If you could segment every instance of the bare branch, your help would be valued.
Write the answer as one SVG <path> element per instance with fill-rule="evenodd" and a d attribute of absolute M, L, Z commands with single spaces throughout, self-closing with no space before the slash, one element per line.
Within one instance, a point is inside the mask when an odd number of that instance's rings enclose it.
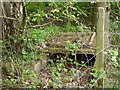
<path fill-rule="evenodd" d="M 29 26 L 28 28 L 37 28 L 48 25 L 54 22 L 53 21 L 40 25 Z"/>
<path fill-rule="evenodd" d="M 18 20 L 18 19 L 10 17 L 2 16 L 0 16 L 0 18 L 3 18 L 13 20 Z"/>

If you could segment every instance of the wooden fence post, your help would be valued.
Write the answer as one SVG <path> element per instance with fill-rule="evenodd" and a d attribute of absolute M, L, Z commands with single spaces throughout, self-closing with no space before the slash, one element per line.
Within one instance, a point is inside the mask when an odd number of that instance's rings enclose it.
<path fill-rule="evenodd" d="M 94 67 L 97 71 L 98 70 L 102 68 L 104 69 L 104 22 L 105 12 L 103 7 L 98 7 L 98 20 L 97 25 L 96 38 L 96 61 L 94 65 Z"/>
<path fill-rule="evenodd" d="M 105 17 L 105 11 L 103 7 L 98 7 L 98 15 L 97 20 L 98 18 L 97 23 L 96 38 L 96 59 L 95 63 L 93 67 L 95 71 L 98 71 L 102 69 L 104 70 L 104 31 L 105 19 L 104 21 Z M 100 86 L 104 87 L 103 86 L 103 79 L 101 80 L 100 81 L 98 84 L 100 83 L 101 85 Z M 97 86 L 99 87 L 99 85 Z"/>

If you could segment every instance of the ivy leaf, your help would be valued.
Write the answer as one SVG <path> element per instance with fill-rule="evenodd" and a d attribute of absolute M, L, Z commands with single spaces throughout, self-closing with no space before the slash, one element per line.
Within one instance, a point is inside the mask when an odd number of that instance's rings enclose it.
<path fill-rule="evenodd" d="M 115 50 L 114 52 L 114 56 L 118 56 L 118 51 Z"/>
<path fill-rule="evenodd" d="M 22 52 L 22 54 L 27 54 L 27 53 L 23 47 Z"/>

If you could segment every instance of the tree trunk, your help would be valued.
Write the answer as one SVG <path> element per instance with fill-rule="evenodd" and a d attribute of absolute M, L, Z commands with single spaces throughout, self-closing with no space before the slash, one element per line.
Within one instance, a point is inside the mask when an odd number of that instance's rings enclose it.
<path fill-rule="evenodd" d="M 13 56 L 15 57 L 18 54 L 20 54 L 20 50 L 22 50 L 21 47 L 22 49 L 22 45 L 23 41 L 22 43 L 23 30 L 20 30 L 21 24 L 22 26 L 23 16 L 23 3 L 19 2 L 2 2 L 1 7 L 2 5 L 2 9 L 3 15 L 1 15 L 2 19 L 3 19 L 3 23 L 2 27 L 3 29 L 2 33 L 3 47 L 3 55 L 6 55 L 7 59 L 6 57 L 6 60 L 3 59 L 4 64 L 3 62 L 2 66 L 3 74 L 10 74 L 11 72 L 15 74 L 19 74 L 16 72 L 18 72 L 15 67 L 14 64 L 15 62 Z"/>
<path fill-rule="evenodd" d="M 0 33 L 0 89 L 2 89 L 2 72 L 1 68 L 2 64 L 2 41 L 1 43 L 2 37 L 2 33 Z M 3 20 L 4 19 L 0 18 L 0 32 L 2 32 Z M 0 16 L 2 16 L 2 5 L 1 7 L 2 3 L 1 1 L 0 4 Z"/>
<path fill-rule="evenodd" d="M 3 29 L 4 27 L 3 34 L 3 41 L 7 42 L 7 41 L 11 42 L 9 44 L 12 50 L 18 53 L 20 51 L 21 45 L 21 41 L 19 40 L 21 36 L 21 35 L 24 33 L 20 31 L 21 23 L 22 25 L 23 15 L 23 6 L 21 5 L 24 5 L 20 2 L 10 2 L 12 3 L 8 2 L 3 2 L 3 15 L 4 21 L 4 25 Z M 13 38 L 16 37 L 16 42 L 14 42 Z"/>

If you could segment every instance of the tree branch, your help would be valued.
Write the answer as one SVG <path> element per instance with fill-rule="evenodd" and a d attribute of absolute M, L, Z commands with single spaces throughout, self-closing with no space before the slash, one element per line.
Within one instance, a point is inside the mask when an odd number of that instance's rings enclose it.
<path fill-rule="evenodd" d="M 11 17 L 1 16 L 0 16 L 0 18 L 3 18 L 13 20 L 19 20 Z"/>
<path fill-rule="evenodd" d="M 49 24 L 53 23 L 53 21 L 40 25 L 29 26 L 28 28 L 37 28 L 48 25 Z"/>

